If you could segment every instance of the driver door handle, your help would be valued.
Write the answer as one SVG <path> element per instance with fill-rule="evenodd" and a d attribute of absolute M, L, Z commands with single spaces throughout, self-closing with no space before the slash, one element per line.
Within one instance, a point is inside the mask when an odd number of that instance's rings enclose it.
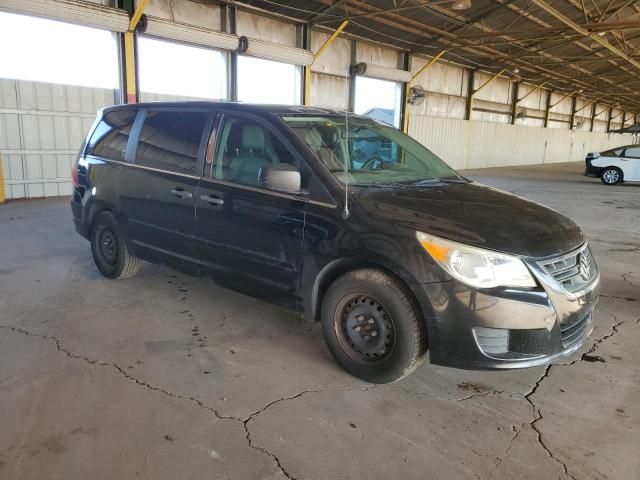
<path fill-rule="evenodd" d="M 171 192 L 173 195 L 179 198 L 185 199 L 189 199 L 193 197 L 193 195 L 191 192 L 187 191 L 180 187 L 177 187 L 173 189 L 172 188 Z"/>
<path fill-rule="evenodd" d="M 217 196 L 205 194 L 206 195 L 201 195 L 200 199 L 212 205 L 221 206 L 224 204 L 224 200 L 221 198 Z"/>

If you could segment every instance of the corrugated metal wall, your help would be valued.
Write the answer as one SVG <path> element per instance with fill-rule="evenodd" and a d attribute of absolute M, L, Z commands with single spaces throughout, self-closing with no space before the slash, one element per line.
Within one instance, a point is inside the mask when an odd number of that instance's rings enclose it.
<path fill-rule="evenodd" d="M 0 153 L 5 181 L 5 194 L 7 198 L 33 198 L 50 196 L 71 195 L 70 171 L 82 142 L 95 117 L 97 110 L 114 102 L 114 90 L 108 90 L 4 79 L 0 79 Z"/>
<path fill-rule="evenodd" d="M 458 169 L 494 167 L 579 161 L 583 161 L 587 152 L 603 150 L 617 146 L 632 143 L 632 136 L 628 135 L 584 132 L 484 122 L 472 122 L 456 119 L 447 119 L 422 116 L 413 116 L 410 121 L 409 134 L 442 158 L 452 167 Z"/>

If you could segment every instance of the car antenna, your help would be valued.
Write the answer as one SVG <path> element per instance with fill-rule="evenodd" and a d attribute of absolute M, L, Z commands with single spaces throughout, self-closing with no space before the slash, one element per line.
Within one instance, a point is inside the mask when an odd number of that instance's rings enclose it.
<path fill-rule="evenodd" d="M 349 203 L 349 185 L 348 176 L 350 160 L 349 132 L 348 113 L 348 107 L 345 111 L 345 129 L 346 149 L 347 155 L 345 156 L 344 167 L 345 198 L 344 207 L 342 214 L 343 220 L 347 220 L 350 216 Z"/>

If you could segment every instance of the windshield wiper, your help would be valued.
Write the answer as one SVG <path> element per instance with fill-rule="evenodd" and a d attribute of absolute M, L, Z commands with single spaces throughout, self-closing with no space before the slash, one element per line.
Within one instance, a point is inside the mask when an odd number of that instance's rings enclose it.
<path fill-rule="evenodd" d="M 435 177 L 433 178 L 423 179 L 412 183 L 412 185 L 419 185 L 437 183 L 441 183 L 460 184 L 469 183 L 469 181 L 463 178 L 445 178 Z"/>

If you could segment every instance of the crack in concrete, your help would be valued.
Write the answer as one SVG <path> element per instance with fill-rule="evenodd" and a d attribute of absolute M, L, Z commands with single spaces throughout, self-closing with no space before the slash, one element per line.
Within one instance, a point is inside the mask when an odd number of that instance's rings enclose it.
<path fill-rule="evenodd" d="M 536 424 L 544 418 L 540 409 L 536 407 L 531 397 L 535 394 L 540 385 L 548 377 L 552 367 L 569 366 L 573 365 L 579 362 L 584 361 L 586 356 L 594 352 L 601 343 L 617 334 L 621 325 L 625 323 L 624 319 L 619 321 L 616 315 L 610 312 L 603 312 L 613 317 L 615 321 L 611 328 L 610 332 L 596 339 L 590 348 L 581 355 L 580 358 L 569 363 L 561 364 L 551 364 L 547 365 L 543 374 L 534 385 L 530 391 L 524 395 L 525 400 L 529 403 L 532 409 L 534 416 L 533 420 L 527 424 L 536 432 L 538 442 L 546 452 L 548 456 L 561 465 L 565 474 L 573 480 L 578 480 L 568 470 L 567 464 L 553 455 L 552 451 L 545 442 L 541 431 Z"/>
<path fill-rule="evenodd" d="M 109 367 L 114 369 L 127 379 L 150 390 L 159 392 L 168 397 L 190 401 L 214 414 L 220 420 L 226 420 L 242 423 L 248 446 L 273 459 L 281 473 L 290 480 L 299 480 L 286 469 L 279 457 L 264 447 L 254 443 L 249 428 L 250 423 L 272 406 L 282 402 L 296 399 L 310 393 L 323 393 L 329 390 L 305 390 L 296 394 L 274 400 L 245 418 L 220 414 L 216 409 L 195 398 L 173 393 L 134 377 L 116 363 L 98 361 L 74 353 L 62 346 L 60 339 L 52 335 L 36 334 L 18 327 L 0 325 L 0 328 L 9 330 L 24 335 L 50 340 L 54 342 L 58 351 L 73 359 L 81 360 L 89 364 Z M 516 430 L 503 454 L 488 474 L 487 480 L 491 478 L 496 470 L 509 455 L 514 442 L 527 425 L 535 431 L 538 442 L 550 458 L 560 464 L 565 474 L 573 480 L 578 480 L 568 470 L 566 463 L 554 456 L 552 452 L 545 442 L 541 431 L 536 424 L 544 418 L 540 409 L 536 407 L 531 397 L 535 394 L 541 384 L 549 375 L 551 368 L 555 366 L 569 366 L 584 360 L 585 356 L 594 352 L 601 343 L 618 333 L 618 329 L 625 321 L 617 321 L 617 316 L 609 312 L 603 312 L 612 316 L 616 322 L 612 325 L 611 332 L 595 340 L 591 347 L 577 359 L 569 363 L 553 364 L 546 365 L 544 372 L 529 391 L 523 395 L 517 392 L 508 392 L 497 390 L 491 390 L 476 392 L 461 398 L 451 398 L 430 394 L 422 394 L 434 398 L 456 402 L 462 402 L 477 397 L 509 394 L 523 397 L 532 408 L 533 418 L 530 422 L 522 424 L 520 428 Z M 358 391 L 368 391 L 378 385 L 372 384 Z M 344 391 L 352 391 L 352 388 L 330 390 L 334 392 Z M 400 391 L 393 389 L 386 389 L 383 391 Z M 636 319 L 636 323 L 640 323 L 640 319 Z"/>
<path fill-rule="evenodd" d="M 494 466 L 490 471 L 486 479 L 489 480 L 493 477 L 494 472 L 496 471 L 506 458 L 508 458 L 513 444 L 520 433 L 524 427 L 524 423 L 518 429 L 514 424 L 512 427 L 514 430 L 514 434 L 511 439 L 504 453 L 501 457 L 498 457 L 498 460 Z"/>
<path fill-rule="evenodd" d="M 632 282 L 628 277 L 629 277 L 635 273 L 638 273 L 634 271 L 630 271 L 630 272 L 620 274 L 620 275 L 624 282 L 631 286 L 635 288 L 640 288 L 640 285 L 637 285 Z"/>
<path fill-rule="evenodd" d="M 530 404 L 533 412 L 533 418 L 527 425 L 535 431 L 537 440 L 548 456 L 559 464 L 560 464 L 565 474 L 573 480 L 577 480 L 574 476 L 569 473 L 566 463 L 554 456 L 554 454 L 546 444 L 542 433 L 536 424 L 543 418 L 543 416 L 540 409 L 536 407 L 530 397 L 536 392 L 540 385 L 548 376 L 553 365 L 551 363 L 545 367 L 545 370 L 541 377 L 537 380 L 533 387 L 524 396 L 525 400 Z"/>
<path fill-rule="evenodd" d="M 57 351 L 63 353 L 70 358 L 84 361 L 90 365 L 95 365 L 109 367 L 114 369 L 127 379 L 150 390 L 158 392 L 171 398 L 187 400 L 208 411 L 214 414 L 217 419 L 237 422 L 242 423 L 245 431 L 249 447 L 259 451 L 272 458 L 283 475 L 289 479 L 293 480 L 297 480 L 296 477 L 291 476 L 282 464 L 279 458 L 263 447 L 256 446 L 252 443 L 247 426 L 247 423 L 272 405 L 282 401 L 296 398 L 313 391 L 305 391 L 290 397 L 287 397 L 275 400 L 256 412 L 252 414 L 246 419 L 230 416 L 222 415 L 214 408 L 207 405 L 199 399 L 178 394 L 173 393 L 159 387 L 150 384 L 130 375 L 127 371 L 115 363 L 98 361 L 90 358 L 75 354 L 69 350 L 62 346 L 60 339 L 51 335 L 39 334 L 33 333 L 18 327 L 0 325 L 0 328 L 24 335 L 53 341 L 56 345 Z"/>

